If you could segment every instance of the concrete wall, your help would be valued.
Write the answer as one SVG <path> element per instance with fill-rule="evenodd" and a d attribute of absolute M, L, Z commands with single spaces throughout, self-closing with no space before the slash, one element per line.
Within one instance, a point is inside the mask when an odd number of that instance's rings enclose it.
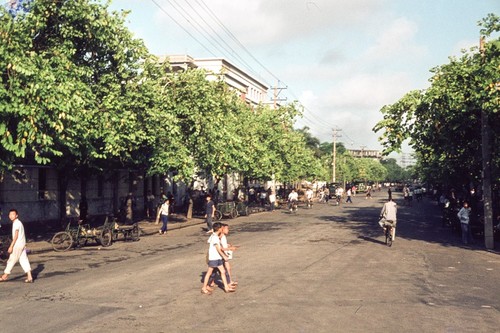
<path fill-rule="evenodd" d="M 2 210 L 1 220 L 3 224 L 8 222 L 8 211 L 11 209 L 17 209 L 22 221 L 27 222 L 38 220 L 42 217 L 48 220 L 57 220 L 59 216 L 59 207 L 57 199 L 58 195 L 57 191 L 58 187 L 57 182 L 57 171 L 48 168 L 28 167 L 17 168 L 9 173 L 5 173 L 0 182 L 0 206 Z M 41 189 L 39 185 L 40 169 L 45 175 L 44 189 Z"/>
<path fill-rule="evenodd" d="M 0 180 L 0 208 L 2 209 L 1 220 L 2 225 L 8 223 L 8 211 L 13 208 L 18 210 L 21 220 L 25 223 L 46 221 L 51 223 L 60 219 L 60 208 L 58 174 L 56 170 L 47 167 L 27 166 L 19 166 L 10 172 L 6 172 Z M 141 174 L 130 173 L 124 169 L 114 174 L 108 174 L 103 176 L 93 175 L 88 176 L 86 184 L 87 189 L 88 215 L 97 215 L 113 213 L 113 204 L 115 200 L 118 210 L 121 202 L 131 191 L 135 198 L 134 217 L 142 217 L 144 210 L 144 178 Z M 79 205 L 81 198 L 81 179 L 69 176 L 66 194 L 66 207 L 64 207 L 67 216 L 80 216 Z"/>

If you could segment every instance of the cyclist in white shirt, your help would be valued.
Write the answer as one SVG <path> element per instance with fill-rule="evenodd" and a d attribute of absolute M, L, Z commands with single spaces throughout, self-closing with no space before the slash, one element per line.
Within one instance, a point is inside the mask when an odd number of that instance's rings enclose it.
<path fill-rule="evenodd" d="M 289 206 L 290 211 L 292 211 L 293 205 L 297 205 L 296 204 L 298 200 L 298 193 L 294 190 L 296 189 L 292 189 L 292 190 L 288 196 L 288 200 Z"/>

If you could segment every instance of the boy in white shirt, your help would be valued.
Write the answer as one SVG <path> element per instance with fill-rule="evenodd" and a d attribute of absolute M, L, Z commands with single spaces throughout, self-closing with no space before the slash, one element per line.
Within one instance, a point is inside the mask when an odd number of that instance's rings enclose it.
<path fill-rule="evenodd" d="M 224 266 L 224 260 L 228 260 L 228 256 L 223 252 L 220 241 L 220 237 L 222 233 L 222 227 L 221 223 L 217 222 L 213 224 L 213 233 L 209 239 L 208 262 L 207 261 L 208 268 L 206 273 L 201 291 L 202 294 L 210 294 L 212 292 L 208 286 L 209 281 L 212 274 L 215 268 L 219 269 L 224 286 L 224 290 L 226 293 L 236 291 L 233 287 L 229 286 L 227 282 L 226 277 Z"/>
<path fill-rule="evenodd" d="M 31 268 L 26 252 L 26 239 L 23 225 L 18 218 L 18 211 L 12 208 L 9 212 L 9 219 L 13 222 L 12 229 L 12 242 L 8 249 L 8 253 L 10 254 L 4 273 L 0 278 L 0 282 L 4 282 L 7 281 L 13 267 L 19 261 L 22 268 L 27 275 L 27 280 L 26 278 L 25 283 L 33 283 L 33 278 L 31 272 Z"/>

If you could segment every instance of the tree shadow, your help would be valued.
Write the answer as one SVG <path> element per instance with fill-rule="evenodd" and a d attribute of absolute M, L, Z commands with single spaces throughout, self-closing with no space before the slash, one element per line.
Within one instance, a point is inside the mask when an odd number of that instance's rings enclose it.
<path fill-rule="evenodd" d="M 408 240 L 419 240 L 431 243 L 439 244 L 446 247 L 462 247 L 465 249 L 484 249 L 484 241 L 476 237 L 473 244 L 465 246 L 461 243 L 460 234 L 455 232 L 450 228 L 442 225 L 442 216 L 441 211 L 436 201 L 426 197 L 420 202 L 414 201 L 412 206 L 402 206 L 403 198 L 395 199 L 398 206 L 398 218 L 396 238 L 400 238 Z M 383 192 L 378 194 L 371 200 L 379 206 L 377 207 L 350 205 L 342 207 L 342 214 L 326 216 L 319 216 L 318 219 L 322 221 L 340 224 L 354 232 L 359 239 L 373 243 L 385 245 L 385 242 L 377 240 L 382 234 L 380 226 L 378 224 L 380 212 L 384 202 L 386 202 L 386 197 Z M 495 246 L 498 250 L 498 241 Z"/>

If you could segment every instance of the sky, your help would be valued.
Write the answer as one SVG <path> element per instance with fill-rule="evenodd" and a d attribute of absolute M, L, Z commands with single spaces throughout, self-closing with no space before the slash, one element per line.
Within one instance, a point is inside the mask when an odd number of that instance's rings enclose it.
<path fill-rule="evenodd" d="M 460 56 L 460 51 L 478 45 L 480 28 L 476 24 L 490 12 L 500 16 L 500 0 L 267 0 L 112 0 L 110 10 L 131 10 L 125 23 L 137 38 L 143 39 L 150 52 L 157 55 L 187 54 L 195 58 L 224 58 L 272 87 L 283 87 L 279 97 L 291 102 L 297 99 L 304 107 L 304 116 L 296 122 L 296 128 L 309 127 L 311 134 L 323 142 L 332 141 L 333 128 L 340 130 L 340 141 L 349 149 L 382 149 L 378 139 L 381 133 L 375 133 L 371 130 L 382 117 L 380 109 L 385 105 L 394 103 L 410 90 L 428 88 L 431 68 L 448 63 L 450 56 Z M 404 147 L 403 152 L 410 152 L 409 147 Z"/>

